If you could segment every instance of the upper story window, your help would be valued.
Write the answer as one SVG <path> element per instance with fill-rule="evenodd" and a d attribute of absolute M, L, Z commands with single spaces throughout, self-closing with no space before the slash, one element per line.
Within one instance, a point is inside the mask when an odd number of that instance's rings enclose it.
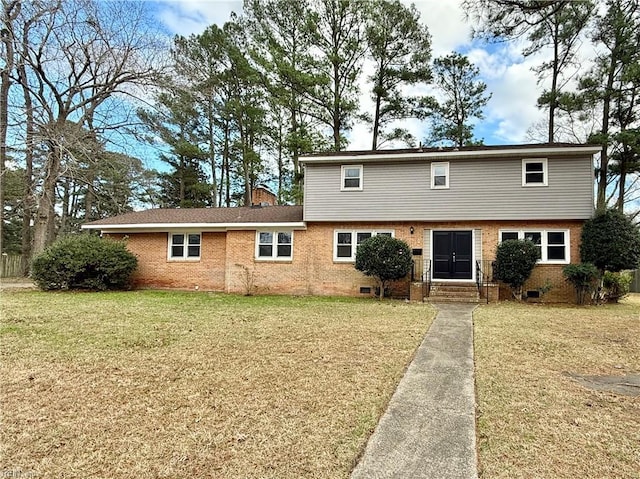
<path fill-rule="evenodd" d="M 367 239 L 373 236 L 380 235 L 393 236 L 393 231 L 377 231 L 373 230 L 363 231 L 354 231 L 338 230 L 334 232 L 334 261 L 341 262 L 354 262 L 358 245 Z"/>
<path fill-rule="evenodd" d="M 199 260 L 201 253 L 201 233 L 169 233 L 169 259 L 180 260 Z"/>
<path fill-rule="evenodd" d="M 535 158 L 533 159 L 522 159 L 522 186 L 547 186 L 548 182 L 547 158 Z"/>
<path fill-rule="evenodd" d="M 256 243 L 256 258 L 268 260 L 292 260 L 292 253 L 293 231 L 258 231 Z"/>
<path fill-rule="evenodd" d="M 432 162 L 431 165 L 431 189 L 449 189 L 449 162 Z"/>
<path fill-rule="evenodd" d="M 500 231 L 500 241 L 504 241 L 514 239 L 529 239 L 537 245 L 540 251 L 540 263 L 550 263 L 569 264 L 569 230 L 508 230 Z"/>
<path fill-rule="evenodd" d="M 343 165 L 341 169 L 341 190 L 345 191 L 352 190 L 363 190 L 363 165 Z"/>

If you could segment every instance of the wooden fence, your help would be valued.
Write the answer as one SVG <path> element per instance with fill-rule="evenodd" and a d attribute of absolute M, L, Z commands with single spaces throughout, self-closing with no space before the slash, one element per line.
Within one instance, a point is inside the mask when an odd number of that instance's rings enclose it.
<path fill-rule="evenodd" d="M 21 259 L 22 259 L 20 255 L 12 255 L 2 254 L 0 257 L 1 258 L 0 265 L 0 277 L 4 278 L 11 277 L 19 277 L 23 276 L 22 272 Z"/>

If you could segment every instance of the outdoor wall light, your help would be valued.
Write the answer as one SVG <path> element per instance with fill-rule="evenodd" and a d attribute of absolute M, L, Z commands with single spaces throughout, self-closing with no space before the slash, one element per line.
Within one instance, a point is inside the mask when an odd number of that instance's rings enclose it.
<path fill-rule="evenodd" d="M 414 227 L 412 225 L 409 230 L 411 235 L 413 235 L 415 230 L 414 231 Z"/>

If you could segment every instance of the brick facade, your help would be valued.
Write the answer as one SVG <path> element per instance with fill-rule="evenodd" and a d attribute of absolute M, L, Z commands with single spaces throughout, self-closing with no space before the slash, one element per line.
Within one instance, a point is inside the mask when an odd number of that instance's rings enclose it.
<path fill-rule="evenodd" d="M 250 287 L 252 292 L 266 294 L 320 295 L 341 295 L 360 296 L 360 287 L 369 287 L 374 291 L 376 282 L 356 271 L 352 263 L 336 263 L 333 259 L 334 230 L 339 229 L 378 230 L 394 230 L 395 237 L 406 241 L 411 248 L 423 248 L 423 233 L 425 229 L 470 229 L 482 231 L 482 260 L 494 260 L 500 229 L 568 229 L 570 237 L 570 262 L 579 262 L 579 243 L 582 221 L 511 222 L 507 221 L 478 222 L 411 222 L 357 223 L 307 223 L 307 230 L 294 230 L 293 235 L 293 256 L 291 261 L 264 261 L 255 259 L 256 230 L 230 230 L 226 232 L 206 232 L 202 234 L 200 261 L 177 261 L 168 259 L 168 233 L 134 233 L 110 236 L 126 239 L 127 246 L 139 258 L 139 266 L 134 278 L 136 286 L 145 287 L 192 289 L 246 293 Z M 573 292 L 562 276 L 563 265 L 538 265 L 524 290 L 535 290 L 549 281 L 553 287 L 542 299 L 551 302 L 573 300 Z M 406 281 L 395 285 L 395 294 L 408 296 L 410 284 Z M 501 297 L 508 297 L 508 291 L 501 289 Z"/>

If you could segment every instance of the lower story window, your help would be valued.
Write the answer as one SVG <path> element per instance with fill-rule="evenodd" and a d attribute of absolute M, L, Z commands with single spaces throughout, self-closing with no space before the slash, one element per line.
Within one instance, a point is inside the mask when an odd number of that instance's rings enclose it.
<path fill-rule="evenodd" d="M 504 241 L 512 239 L 528 239 L 535 243 L 540 251 L 540 263 L 552 263 L 569 264 L 569 230 L 505 230 L 500 232 L 500 241 Z"/>
<path fill-rule="evenodd" d="M 261 259 L 289 260 L 292 259 L 292 248 L 293 232 L 289 231 L 259 231 L 257 234 L 257 239 L 256 258 Z"/>
<path fill-rule="evenodd" d="M 169 251 L 169 259 L 187 259 L 196 260 L 200 258 L 201 250 L 201 233 L 171 233 L 169 236 L 170 240 Z"/>
<path fill-rule="evenodd" d="M 343 262 L 353 262 L 355 259 L 357 248 L 363 241 L 373 236 L 380 235 L 393 236 L 393 231 L 378 231 L 374 230 L 360 231 L 349 231 L 339 230 L 334 232 L 334 261 Z"/>

